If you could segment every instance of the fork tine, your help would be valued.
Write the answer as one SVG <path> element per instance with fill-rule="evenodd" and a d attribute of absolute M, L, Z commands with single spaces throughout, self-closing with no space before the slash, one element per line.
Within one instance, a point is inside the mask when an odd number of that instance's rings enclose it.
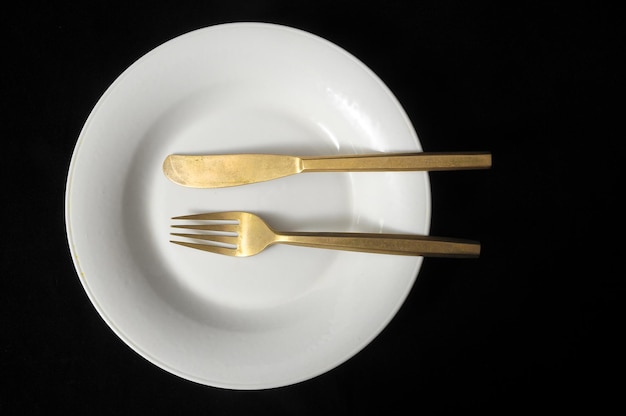
<path fill-rule="evenodd" d="M 238 221 L 238 213 L 234 212 L 215 212 L 213 213 L 208 213 L 196 214 L 181 216 L 172 217 L 172 219 L 177 220 L 223 220 Z"/>
<path fill-rule="evenodd" d="M 194 243 L 178 241 L 170 240 L 170 242 L 175 244 L 208 252 L 225 255 L 232 256 L 236 255 L 236 251 L 235 249 L 218 246 L 211 245 L 198 243 Z"/>
<path fill-rule="evenodd" d="M 171 233 L 170 235 L 187 238 L 203 240 L 228 244 L 237 245 L 237 236 L 222 235 L 210 234 L 201 234 L 179 233 Z"/>
<path fill-rule="evenodd" d="M 176 228 L 197 230 L 212 231 L 233 232 L 237 232 L 239 225 L 237 224 L 186 224 L 184 225 L 178 224 L 174 225 L 171 225 L 172 228 Z"/>

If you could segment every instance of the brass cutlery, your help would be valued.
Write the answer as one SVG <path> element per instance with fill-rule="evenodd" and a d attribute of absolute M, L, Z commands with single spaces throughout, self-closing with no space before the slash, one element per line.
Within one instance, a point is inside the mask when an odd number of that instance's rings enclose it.
<path fill-rule="evenodd" d="M 343 156 L 301 157 L 285 155 L 265 154 L 188 155 L 168 155 L 163 164 L 163 172 L 171 181 L 184 186 L 198 188 L 218 188 L 242 185 L 271 180 L 300 173 L 313 172 L 348 172 L 383 171 L 420 171 L 485 169 L 491 167 L 491 154 L 486 152 L 432 153 L 398 153 L 364 154 Z"/>
<path fill-rule="evenodd" d="M 269 226 L 259 217 L 251 213 L 233 211 L 179 216 L 171 219 L 178 220 L 191 221 L 191 223 L 174 223 L 173 228 L 195 231 L 191 233 L 174 232 L 170 234 L 179 238 L 195 240 L 197 242 L 171 240 L 172 243 L 204 251 L 231 256 L 244 257 L 255 255 L 272 245 L 278 243 L 328 249 L 399 255 L 439 257 L 478 257 L 480 252 L 479 242 L 408 234 L 347 233 L 321 232 L 290 232 L 276 231 Z"/>

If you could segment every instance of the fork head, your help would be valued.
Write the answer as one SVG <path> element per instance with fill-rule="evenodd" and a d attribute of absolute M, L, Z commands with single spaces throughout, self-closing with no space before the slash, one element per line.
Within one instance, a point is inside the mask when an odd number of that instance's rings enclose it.
<path fill-rule="evenodd" d="M 203 243 L 186 241 L 178 241 L 170 240 L 172 243 L 209 252 L 231 256 L 244 257 L 251 256 L 259 253 L 275 241 L 275 233 L 262 219 L 255 215 L 247 212 L 232 211 L 227 212 L 208 213 L 173 217 L 172 220 L 181 220 L 194 221 L 190 224 L 173 224 L 173 228 L 192 230 L 195 233 L 186 233 L 174 232 L 170 235 L 187 239 L 204 241 Z"/>

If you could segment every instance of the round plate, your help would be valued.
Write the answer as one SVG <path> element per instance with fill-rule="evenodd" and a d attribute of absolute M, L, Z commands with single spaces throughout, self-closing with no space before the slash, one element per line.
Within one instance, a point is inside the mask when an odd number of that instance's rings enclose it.
<path fill-rule="evenodd" d="M 309 379 L 339 365 L 367 345 L 388 323 L 409 294 L 423 258 L 348 252 L 278 245 L 250 258 L 235 258 L 202 252 L 168 243 L 172 216 L 237 209 L 257 213 L 278 230 L 375 232 L 428 234 L 430 221 L 430 193 L 428 175 L 423 172 L 345 173 L 306 173 L 262 183 L 224 189 L 189 189 L 171 183 L 162 173 L 162 162 L 168 154 L 270 153 L 300 155 L 319 155 L 421 151 L 420 143 L 407 116 L 390 91 L 366 66 L 342 49 L 318 37 L 296 29 L 261 23 L 237 23 L 208 27 L 173 39 L 140 58 L 113 83 L 96 105 L 81 132 L 72 159 L 67 183 L 66 208 L 67 234 L 77 272 L 92 303 L 113 331 L 136 352 L 165 370 L 198 383 L 234 389 L 259 389 L 286 385 Z"/>

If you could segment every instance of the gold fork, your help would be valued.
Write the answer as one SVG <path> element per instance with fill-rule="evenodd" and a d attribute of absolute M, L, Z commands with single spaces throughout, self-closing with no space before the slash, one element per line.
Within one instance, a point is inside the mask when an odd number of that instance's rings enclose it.
<path fill-rule="evenodd" d="M 174 236 L 206 241 L 212 244 L 170 240 L 172 243 L 213 253 L 241 257 L 251 256 L 259 253 L 269 246 L 277 243 L 340 250 L 386 254 L 441 257 L 478 257 L 481 245 L 477 242 L 419 235 L 401 234 L 352 233 L 309 232 L 278 232 L 269 227 L 259 216 L 246 212 L 220 212 L 172 217 L 173 220 L 210 221 L 202 224 L 174 224 L 174 228 L 202 231 L 204 233 L 170 233 Z"/>

